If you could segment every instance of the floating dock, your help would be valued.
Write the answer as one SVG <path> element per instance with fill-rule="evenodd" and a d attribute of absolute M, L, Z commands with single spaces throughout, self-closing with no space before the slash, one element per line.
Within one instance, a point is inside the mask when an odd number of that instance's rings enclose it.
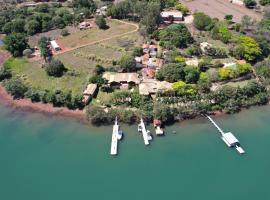
<path fill-rule="evenodd" d="M 141 120 L 140 123 L 138 126 L 138 132 L 141 132 L 144 140 L 145 145 L 149 145 L 149 141 L 153 139 L 152 138 L 150 134 L 150 132 L 148 129 L 147 131 L 144 123 L 142 118 Z"/>
<path fill-rule="evenodd" d="M 205 115 L 212 124 L 217 128 L 221 135 L 221 138 L 225 143 L 228 147 L 234 147 L 240 154 L 244 154 L 245 152 L 242 147 L 241 147 L 239 142 L 237 138 L 230 132 L 225 133 L 215 122 L 210 116 L 206 115 Z"/>
<path fill-rule="evenodd" d="M 113 127 L 112 137 L 111 146 L 111 150 L 110 154 L 113 155 L 117 155 L 118 141 L 119 140 L 123 139 L 122 138 L 122 132 L 123 131 L 119 130 L 119 126 L 117 121 L 117 117 L 115 120 L 115 123 Z"/>

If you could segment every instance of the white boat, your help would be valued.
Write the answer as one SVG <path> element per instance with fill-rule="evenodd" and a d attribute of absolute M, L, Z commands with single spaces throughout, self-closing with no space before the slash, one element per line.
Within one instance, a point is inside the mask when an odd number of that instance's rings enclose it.
<path fill-rule="evenodd" d="M 157 126 L 155 129 L 156 135 L 163 135 L 164 133 L 163 129 L 160 128 L 160 126 Z"/>

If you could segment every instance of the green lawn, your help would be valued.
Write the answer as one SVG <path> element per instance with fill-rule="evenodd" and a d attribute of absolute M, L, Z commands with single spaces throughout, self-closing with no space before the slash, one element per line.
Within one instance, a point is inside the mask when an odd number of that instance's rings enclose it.
<path fill-rule="evenodd" d="M 67 91 L 71 90 L 74 94 L 81 94 L 87 82 L 87 78 L 88 74 L 84 73 L 83 72 L 82 70 L 78 70 L 73 68 L 69 68 L 69 66 L 66 66 L 69 70 L 70 71 L 63 76 L 59 78 L 49 77 L 41 66 L 42 64 L 39 62 L 33 62 L 29 63 L 27 60 L 23 59 L 14 59 L 11 64 L 12 70 L 12 74 L 14 77 L 18 77 L 22 79 L 27 85 L 44 90 L 46 89 L 49 90 L 54 90 L 58 89 L 63 91 Z M 70 74 L 71 71 L 74 71 L 76 75 L 75 76 Z"/>

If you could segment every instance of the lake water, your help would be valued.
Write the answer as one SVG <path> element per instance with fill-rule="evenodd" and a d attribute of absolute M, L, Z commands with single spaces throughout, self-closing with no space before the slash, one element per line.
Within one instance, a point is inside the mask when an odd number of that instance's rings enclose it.
<path fill-rule="evenodd" d="M 136 133 L 136 126 L 123 126 L 122 129 L 126 132 L 123 140 L 120 144 L 119 156 L 113 157 L 109 156 L 111 135 L 111 127 L 91 127 L 69 119 L 48 117 L 38 114 L 25 113 L 11 110 L 0 105 L 0 200 L 87 200 L 91 199 L 104 200 L 165 200 L 177 200 L 181 199 L 190 200 L 218 200 L 237 199 L 241 200 L 270 199 L 269 181 L 270 177 L 270 125 L 269 120 L 270 106 L 255 108 L 236 115 L 214 117 L 224 130 L 231 131 L 237 136 L 246 152 L 244 156 L 239 155 L 234 149 L 229 149 L 222 141 L 217 130 L 210 125 L 206 119 L 192 120 L 166 128 L 167 133 L 166 137 L 155 137 L 149 148 L 144 146 L 142 137 Z M 171 134 L 174 129 L 177 134 Z"/>
<path fill-rule="evenodd" d="M 4 44 L 2 40 L 0 38 L 0 46 L 3 46 Z"/>

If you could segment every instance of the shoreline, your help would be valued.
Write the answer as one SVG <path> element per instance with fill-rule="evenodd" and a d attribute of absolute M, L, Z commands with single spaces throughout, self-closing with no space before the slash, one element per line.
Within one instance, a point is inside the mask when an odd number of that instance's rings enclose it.
<path fill-rule="evenodd" d="M 71 110 L 65 107 L 55 107 L 51 104 L 47 104 L 40 102 L 33 102 L 29 99 L 25 98 L 21 99 L 15 99 L 9 94 L 7 92 L 3 85 L 0 84 L 0 100 L 4 105 L 9 107 L 15 110 L 32 113 L 39 113 L 43 114 L 47 116 L 64 117 L 72 118 L 81 122 L 85 123 L 89 123 L 86 118 L 86 116 L 84 110 Z M 221 116 L 226 115 L 226 113 L 221 111 L 213 111 L 207 114 L 210 114 L 208 115 Z M 186 119 L 184 120 L 176 121 L 172 124 L 176 123 L 180 123 L 184 121 L 188 121 L 192 119 Z M 198 118 L 200 116 L 196 116 L 194 119 Z"/>
<path fill-rule="evenodd" d="M 82 122 L 86 122 L 86 118 L 85 115 L 84 110 L 71 110 L 67 108 L 63 107 L 54 107 L 53 105 L 49 104 L 45 104 L 40 102 L 34 103 L 29 99 L 13 99 L 13 97 L 7 93 L 5 89 L 1 84 L 0 87 L 0 102 L 1 102 L 5 105 L 13 109 L 22 111 L 27 112 L 34 112 L 44 114 L 48 116 L 52 116 L 67 117 L 76 119 Z"/>

